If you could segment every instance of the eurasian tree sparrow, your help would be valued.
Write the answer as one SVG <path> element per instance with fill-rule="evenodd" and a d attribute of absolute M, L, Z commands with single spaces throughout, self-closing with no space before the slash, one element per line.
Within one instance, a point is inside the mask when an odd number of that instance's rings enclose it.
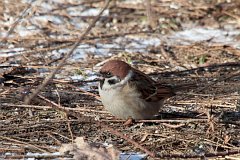
<path fill-rule="evenodd" d="M 122 61 L 118 60 L 110 60 L 105 63 L 100 70 L 100 74 L 102 78 L 99 84 L 99 93 L 103 104 L 108 111 L 115 116 L 122 119 L 130 119 L 128 118 L 137 119 L 152 119 L 159 111 L 160 107 L 162 107 L 165 99 L 174 95 L 175 94 L 172 87 L 161 84 L 159 84 L 150 78 L 149 76 L 138 70 L 133 68 L 128 64 Z"/>

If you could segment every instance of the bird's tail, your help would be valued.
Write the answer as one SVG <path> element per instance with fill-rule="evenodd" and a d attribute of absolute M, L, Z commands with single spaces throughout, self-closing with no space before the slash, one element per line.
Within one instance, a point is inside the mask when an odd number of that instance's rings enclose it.
<path fill-rule="evenodd" d="M 186 84 L 182 84 L 174 85 L 172 87 L 174 92 L 177 93 L 175 92 L 186 91 L 191 89 L 195 89 L 199 87 L 200 86 L 196 83 L 184 83 Z"/>

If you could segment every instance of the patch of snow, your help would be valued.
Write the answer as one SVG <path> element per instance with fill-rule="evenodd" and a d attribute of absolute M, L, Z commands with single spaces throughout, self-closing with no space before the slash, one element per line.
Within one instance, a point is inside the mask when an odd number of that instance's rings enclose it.
<path fill-rule="evenodd" d="M 81 16 L 81 13 L 84 8 L 84 7 L 80 5 L 77 7 L 70 7 L 66 9 L 66 11 L 69 16 L 74 16 L 72 17 L 77 16 Z"/>
<path fill-rule="evenodd" d="M 72 24 L 70 25 L 72 25 L 77 29 L 83 29 L 88 27 L 90 25 L 88 23 L 81 21 L 79 24 L 79 18 L 73 18 L 68 22 Z"/>
<path fill-rule="evenodd" d="M 189 45 L 193 43 L 204 41 L 211 39 L 210 44 L 219 43 L 233 46 L 234 47 L 240 47 L 240 43 L 233 38 L 239 35 L 240 33 L 238 30 L 226 31 L 218 29 L 200 28 L 192 28 L 194 29 L 189 29 L 182 31 L 171 34 L 173 35 L 160 36 L 162 35 L 151 37 L 129 36 L 119 37 L 114 40 L 112 44 L 108 43 L 109 44 L 97 43 L 94 45 L 81 44 L 76 50 L 74 54 L 71 58 L 71 61 L 76 61 L 84 58 L 88 54 L 103 56 L 111 55 L 114 51 L 118 50 L 123 51 L 130 53 L 148 53 L 147 48 L 153 46 L 155 47 L 160 45 L 163 40 L 167 42 L 170 45 L 180 44 L 185 45 Z"/>
<path fill-rule="evenodd" d="M 48 153 L 35 153 L 29 152 L 25 155 L 33 156 L 42 155 L 61 155 L 60 152 L 55 152 L 50 154 Z"/>
<path fill-rule="evenodd" d="M 5 20 L 1 22 L 1 25 L 8 26 L 14 25 L 12 24 L 15 22 L 14 17 L 11 17 L 8 13 L 4 13 L 3 11 L 3 20 Z M 7 12 L 6 10 L 5 12 Z"/>
<path fill-rule="evenodd" d="M 81 80 L 85 79 L 85 76 L 81 75 L 72 75 L 74 76 L 70 76 L 69 79 L 73 81 Z"/>
<path fill-rule="evenodd" d="M 74 80 L 72 81 L 81 80 L 93 80 L 97 78 L 97 77 L 96 73 L 90 70 L 85 70 L 84 69 L 83 74 L 79 75 L 81 74 L 75 74 L 72 76 L 70 76 L 68 80 Z"/>
<path fill-rule="evenodd" d="M 98 82 L 92 82 L 90 83 L 86 83 L 88 84 L 78 87 L 81 89 L 87 91 L 92 91 L 92 89 L 90 88 L 98 86 Z"/>
<path fill-rule="evenodd" d="M 29 152 L 25 155 L 32 156 L 37 156 L 35 157 L 40 156 L 41 156 L 44 155 L 42 156 L 47 155 L 45 156 L 50 155 L 61 155 L 61 153 L 60 152 L 48 153 L 35 153 Z M 34 160 L 37 158 L 27 158 L 27 160 Z"/>
<path fill-rule="evenodd" d="M 123 2 L 123 3 L 136 5 L 137 4 L 142 4 L 144 2 L 141 0 L 133 0 L 135 1 L 131 0 L 126 0 L 124 1 Z"/>
<path fill-rule="evenodd" d="M 56 51 L 58 50 L 53 50 L 52 52 L 51 59 L 54 59 L 52 60 L 57 59 L 61 57 L 62 57 L 63 53 L 63 52 L 58 51 L 60 50 Z M 67 53 L 67 52 L 66 51 L 66 53 Z"/>
<path fill-rule="evenodd" d="M 15 52 L 19 52 L 24 51 L 24 48 L 12 48 L 15 46 L 10 47 L 12 46 L 7 47 L 10 49 L 1 49 L 1 51 L 0 58 L 2 54 L 2 53 L 6 53 Z"/>
<path fill-rule="evenodd" d="M 96 72 L 94 72 L 91 70 L 85 70 L 84 69 L 83 74 L 79 75 L 81 74 L 74 74 L 73 76 L 69 76 L 66 80 L 76 81 L 83 80 L 87 80 L 85 81 L 91 80 L 93 80 L 99 77 L 96 74 Z M 99 85 L 98 84 L 98 82 L 91 82 L 89 83 L 84 84 L 86 85 L 80 86 L 79 87 L 79 88 L 84 90 L 88 91 L 92 90 L 91 87 Z"/>
<path fill-rule="evenodd" d="M 41 5 L 41 7 L 43 7 L 45 12 L 48 12 L 52 10 L 53 9 L 53 5 L 52 4 L 48 2 L 46 3 L 47 2 L 42 2 Z"/>
<path fill-rule="evenodd" d="M 0 58 L 3 57 L 1 58 L 5 57 L 9 57 L 19 55 L 21 54 L 21 51 L 24 51 L 24 48 L 12 48 L 11 46 L 7 47 L 10 49 L 1 49 Z"/>
<path fill-rule="evenodd" d="M 11 156 L 12 154 L 13 153 L 6 152 L 5 155 L 7 156 Z"/>
<path fill-rule="evenodd" d="M 90 70 L 87 70 L 86 69 L 85 74 L 89 75 L 88 76 L 86 80 L 93 80 L 99 77 L 95 75 L 97 74 L 96 73 Z"/>
<path fill-rule="evenodd" d="M 24 3 L 33 3 L 33 0 L 20 0 Z"/>
<path fill-rule="evenodd" d="M 97 16 L 101 10 L 99 7 L 99 9 L 97 8 L 91 8 L 89 9 L 84 11 L 79 14 L 82 16 Z M 109 10 L 107 9 L 103 12 L 102 16 L 106 16 L 109 15 Z"/>
<path fill-rule="evenodd" d="M 157 37 L 141 37 L 131 36 L 127 36 L 125 37 L 120 37 L 115 40 L 116 43 L 122 45 L 126 52 L 133 53 L 137 53 L 135 52 L 141 53 L 145 53 L 147 52 L 147 48 L 151 46 L 155 46 L 155 47 L 161 44 L 161 39 Z"/>
<path fill-rule="evenodd" d="M 130 160 L 142 160 L 146 158 L 148 156 L 146 154 L 136 153 L 121 153 L 119 159 L 122 160 L 127 160 L 125 159 Z"/>
<path fill-rule="evenodd" d="M 34 26 L 25 27 L 23 26 L 17 26 L 16 29 L 19 36 L 22 37 L 30 36 L 35 35 L 41 32 L 39 31 L 41 30 L 36 30 Z"/>
<path fill-rule="evenodd" d="M 31 18 L 31 21 L 32 23 L 37 25 L 38 26 L 42 24 L 42 23 L 44 24 L 48 24 L 46 23 L 51 22 L 55 24 L 63 24 L 63 20 L 57 16 L 51 15 L 44 15 L 42 16 L 33 16 L 35 17 Z"/>
<path fill-rule="evenodd" d="M 83 59 L 85 58 L 87 54 L 101 55 L 104 56 L 109 55 L 111 47 L 112 47 L 116 46 L 114 44 L 105 46 L 104 44 L 97 43 L 97 44 L 93 46 L 94 45 L 83 44 L 79 45 L 77 49 L 74 52 L 70 60 L 70 61 L 74 61 L 78 60 Z M 109 48 L 105 48 L 106 47 L 110 47 Z M 101 47 L 105 47 L 103 48 Z"/>
<path fill-rule="evenodd" d="M 236 47 L 238 46 L 239 48 L 239 42 L 236 41 L 234 37 L 240 35 L 240 30 L 225 30 L 209 28 L 194 28 L 190 29 L 187 29 L 183 31 L 177 32 L 171 35 L 166 37 L 167 38 L 171 41 L 169 42 L 173 44 L 181 43 L 179 44 L 189 45 L 193 43 L 198 42 L 210 40 L 209 44 L 215 43 L 219 43 L 229 45 Z"/>
<path fill-rule="evenodd" d="M 71 7 L 67 9 L 67 13 L 71 16 L 97 16 L 101 10 L 101 8 L 93 8 L 85 9 L 84 7 L 80 6 L 76 7 Z M 106 16 L 109 15 L 109 10 L 107 9 L 103 12 L 102 16 Z"/>
<path fill-rule="evenodd" d="M 176 9 L 176 10 L 180 8 L 181 6 L 180 5 L 173 2 L 172 2 L 169 7 L 172 9 Z"/>

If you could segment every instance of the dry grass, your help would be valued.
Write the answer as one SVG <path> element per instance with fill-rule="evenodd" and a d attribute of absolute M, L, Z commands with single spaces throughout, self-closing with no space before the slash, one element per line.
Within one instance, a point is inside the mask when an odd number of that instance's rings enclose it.
<path fill-rule="evenodd" d="M 164 44 L 158 47 L 148 48 L 148 54 L 126 53 L 123 49 L 110 49 L 113 54 L 111 58 L 117 58 L 133 63 L 135 67 L 149 74 L 154 78 L 160 81 L 172 84 L 186 84 L 195 83 L 199 87 L 179 92 L 176 96 L 167 100 L 157 119 L 153 121 L 142 120 L 129 127 L 123 126 L 123 121 L 117 120 L 105 111 L 99 100 L 95 80 L 70 81 L 65 79 L 77 73 L 88 77 L 86 71 L 91 70 L 96 72 L 96 64 L 110 57 L 90 54 L 79 60 L 73 61 L 68 61 L 65 65 L 41 92 L 33 99 L 29 105 L 23 104 L 24 97 L 28 96 L 43 82 L 43 77 L 55 69 L 62 57 L 53 58 L 53 51 L 70 47 L 78 38 L 85 29 L 78 29 L 71 22 L 74 18 L 76 22 L 89 24 L 94 17 L 90 16 L 76 16 L 68 14 L 67 9 L 82 6 L 86 8 L 93 7 L 103 7 L 105 1 L 91 1 L 71 2 L 65 1 L 49 4 L 53 8 L 46 12 L 40 5 L 49 1 L 39 0 L 29 4 L 9 0 L 7 5 L 6 1 L 0 1 L 0 21 L 5 22 L 12 18 L 14 23 L 9 24 L 5 23 L 0 27 L 0 32 L 8 33 L 0 38 L 2 50 L 9 49 L 9 53 L 18 53 L 14 55 L 0 58 L 1 65 L 0 78 L 0 156 L 6 158 L 18 158 L 25 155 L 29 152 L 40 153 L 51 152 L 58 152 L 60 146 L 64 143 L 70 143 L 77 137 L 84 137 L 87 142 L 111 143 L 123 152 L 137 151 L 146 152 L 154 158 L 192 158 L 226 156 L 230 159 L 240 151 L 240 50 L 231 47 L 220 45 L 209 45 L 209 42 L 196 43 L 188 46 Z M 92 45 L 98 42 L 105 44 L 111 44 L 113 39 L 126 35 L 138 36 L 173 32 L 183 29 L 182 23 L 187 21 L 196 23 L 202 26 L 223 26 L 231 23 L 235 28 L 239 27 L 239 8 L 240 4 L 237 0 L 230 3 L 209 1 L 194 1 L 176 0 L 172 1 L 152 1 L 151 7 L 154 13 L 150 13 L 148 5 L 148 15 L 162 18 L 161 22 L 155 21 L 154 17 L 147 21 L 145 3 L 129 4 L 123 1 L 115 1 L 111 3 L 109 16 L 103 16 L 96 27 L 92 29 L 91 34 L 85 37 L 82 43 Z M 57 25 L 54 21 L 31 20 L 39 15 L 59 16 L 65 23 Z M 17 31 L 18 26 L 27 27 L 33 25 L 40 30 L 29 35 L 21 36 Z M 87 91 L 79 88 L 88 85 L 92 85 Z M 14 51 L 14 48 L 24 48 L 20 51 Z M 43 158 L 49 158 L 64 157 L 60 156 Z M 179 68 L 185 70 L 179 72 Z M 11 154 L 6 157 L 6 153 Z"/>

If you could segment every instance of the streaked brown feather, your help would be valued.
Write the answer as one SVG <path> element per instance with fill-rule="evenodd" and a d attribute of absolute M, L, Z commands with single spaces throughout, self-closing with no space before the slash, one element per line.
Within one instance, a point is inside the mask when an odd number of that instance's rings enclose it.
<path fill-rule="evenodd" d="M 136 87 L 141 94 L 142 95 L 141 98 L 146 100 L 147 101 L 158 101 L 163 99 L 168 98 L 175 95 L 175 94 L 171 86 L 164 85 L 158 84 L 144 73 L 134 69 L 134 74 L 132 78 L 130 80 L 132 84 L 136 85 Z"/>

